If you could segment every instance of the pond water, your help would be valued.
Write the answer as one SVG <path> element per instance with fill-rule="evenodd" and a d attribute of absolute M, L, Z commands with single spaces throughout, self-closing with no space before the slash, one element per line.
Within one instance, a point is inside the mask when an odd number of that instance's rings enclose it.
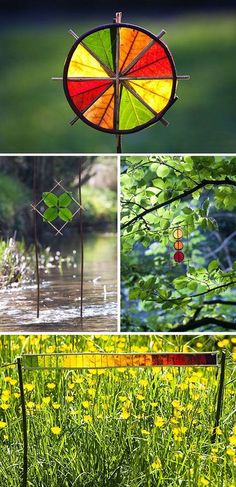
<path fill-rule="evenodd" d="M 114 234 L 104 234 L 84 235 L 84 280 L 83 319 L 80 318 L 80 246 L 78 234 L 61 237 L 51 238 L 49 242 L 44 238 L 43 247 L 51 246 L 52 256 L 46 264 L 40 266 L 40 317 L 36 317 L 37 295 L 37 288 L 35 283 L 8 288 L 0 291 L 0 331 L 21 333 L 36 332 L 117 332 L 117 240 Z"/>

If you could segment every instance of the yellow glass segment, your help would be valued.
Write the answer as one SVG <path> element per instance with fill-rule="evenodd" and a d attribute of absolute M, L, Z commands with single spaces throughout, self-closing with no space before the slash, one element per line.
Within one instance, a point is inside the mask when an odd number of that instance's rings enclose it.
<path fill-rule="evenodd" d="M 87 111 L 83 114 L 89 121 L 98 126 L 108 129 L 112 129 L 114 124 L 114 86 L 111 86 Z"/>
<path fill-rule="evenodd" d="M 174 230 L 173 235 L 175 239 L 179 239 L 183 237 L 183 230 L 180 228 L 176 228 L 178 229 Z"/>
<path fill-rule="evenodd" d="M 66 355 L 50 356 L 38 356 L 37 361 L 37 368 L 63 368 L 67 369 L 92 368 L 127 367 L 133 367 L 152 366 L 153 359 L 151 354 L 139 354 L 135 355 L 131 354 L 118 355 L 114 354 L 110 355 L 94 354 L 86 354 L 77 355 L 64 354 Z"/>
<path fill-rule="evenodd" d="M 120 31 L 120 44 L 119 65 L 119 69 L 124 70 L 147 45 L 151 43 L 152 39 L 144 33 L 135 29 L 125 27 L 121 27 L 119 31 Z"/>
<path fill-rule="evenodd" d="M 108 78 L 108 74 L 106 72 L 97 60 L 96 60 L 80 43 L 73 53 L 69 66 L 68 71 L 68 77 L 104 77 Z"/>
<path fill-rule="evenodd" d="M 173 84 L 173 80 L 169 79 L 163 80 L 138 80 L 128 81 L 131 86 L 144 101 L 153 109 L 158 113 L 164 109 L 168 103 L 171 96 L 172 88 Z"/>

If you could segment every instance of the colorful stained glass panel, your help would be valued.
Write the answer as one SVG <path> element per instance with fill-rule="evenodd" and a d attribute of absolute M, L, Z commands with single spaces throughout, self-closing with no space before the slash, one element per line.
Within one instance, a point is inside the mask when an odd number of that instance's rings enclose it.
<path fill-rule="evenodd" d="M 69 55 L 65 65 L 64 74 L 64 88 L 69 102 L 75 113 L 87 123 L 100 130 L 116 133 L 126 133 L 130 131 L 136 131 L 153 123 L 161 118 L 166 110 L 172 103 L 175 97 L 176 75 L 173 60 L 167 48 L 159 39 L 143 29 L 127 25 L 111 24 L 90 32 L 77 40 Z"/>
<path fill-rule="evenodd" d="M 62 368 L 67 369 L 100 368 L 133 367 L 147 367 L 182 366 L 217 366 L 217 354 L 215 353 L 205 352 L 207 353 L 158 353 L 154 354 L 150 353 L 133 353 L 107 354 L 91 353 L 71 354 L 23 355 L 22 362 L 25 369 L 37 369 L 41 368 L 52 369 Z"/>

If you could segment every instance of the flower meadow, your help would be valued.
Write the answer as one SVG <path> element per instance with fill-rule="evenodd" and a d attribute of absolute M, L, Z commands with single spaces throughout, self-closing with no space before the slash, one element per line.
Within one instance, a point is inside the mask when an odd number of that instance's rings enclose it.
<path fill-rule="evenodd" d="M 22 486 L 23 444 L 19 381 L 15 361 L 16 357 L 25 353 L 86 352 L 182 352 L 227 350 L 225 388 L 222 417 L 216 432 L 216 440 L 213 444 L 211 439 L 215 416 L 219 369 L 215 367 L 174 367 L 62 370 L 23 370 L 24 389 L 26 401 L 29 449 L 28 485 L 36 487 L 58 487 L 87 486 L 94 487 L 189 486 L 236 487 L 236 423 L 235 419 L 236 405 L 236 337 L 208 336 L 133 336 L 127 335 L 91 336 L 45 336 L 0 336 L 0 487 Z"/>

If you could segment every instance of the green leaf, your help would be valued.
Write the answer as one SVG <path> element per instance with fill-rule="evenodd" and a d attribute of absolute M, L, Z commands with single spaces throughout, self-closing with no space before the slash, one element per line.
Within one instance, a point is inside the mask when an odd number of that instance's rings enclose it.
<path fill-rule="evenodd" d="M 114 26 L 110 28 L 103 29 L 95 32 L 84 38 L 83 43 L 91 49 L 101 60 L 105 64 L 113 70 L 115 69 L 115 57 L 116 35 L 116 30 Z"/>
<path fill-rule="evenodd" d="M 49 192 L 45 192 L 42 194 L 42 198 L 45 204 L 49 207 L 53 207 L 57 206 L 58 202 L 58 197 L 54 194 Z"/>
<path fill-rule="evenodd" d="M 170 170 L 168 167 L 163 164 L 159 164 L 161 165 L 157 168 L 157 174 L 160 178 L 164 178 L 165 177 L 169 174 Z"/>
<path fill-rule="evenodd" d="M 44 220 L 50 222 L 56 219 L 58 215 L 58 209 L 55 207 L 48 207 L 43 214 L 43 216 Z"/>
<path fill-rule="evenodd" d="M 62 220 L 66 222 L 71 221 L 73 217 L 73 215 L 71 211 L 67 208 L 60 208 L 59 211 L 59 215 L 58 215 L 61 219 Z"/>
<path fill-rule="evenodd" d="M 165 188 L 165 184 L 163 180 L 159 178 L 155 178 L 154 180 L 153 178 L 152 184 L 156 187 L 160 189 L 164 189 Z"/>
<path fill-rule="evenodd" d="M 152 112 L 147 108 L 124 86 L 122 86 L 120 105 L 120 110 L 119 129 L 124 130 L 131 129 L 137 126 L 144 124 L 154 117 L 153 116 Z"/>
<path fill-rule="evenodd" d="M 59 203 L 59 206 L 62 207 L 67 207 L 72 201 L 72 199 L 70 193 L 64 192 L 66 193 L 61 194 L 58 199 Z"/>
<path fill-rule="evenodd" d="M 219 264 L 218 260 L 214 259 L 216 260 L 213 260 L 209 263 L 208 268 L 208 272 L 210 273 L 216 269 L 218 269 L 219 265 Z"/>

